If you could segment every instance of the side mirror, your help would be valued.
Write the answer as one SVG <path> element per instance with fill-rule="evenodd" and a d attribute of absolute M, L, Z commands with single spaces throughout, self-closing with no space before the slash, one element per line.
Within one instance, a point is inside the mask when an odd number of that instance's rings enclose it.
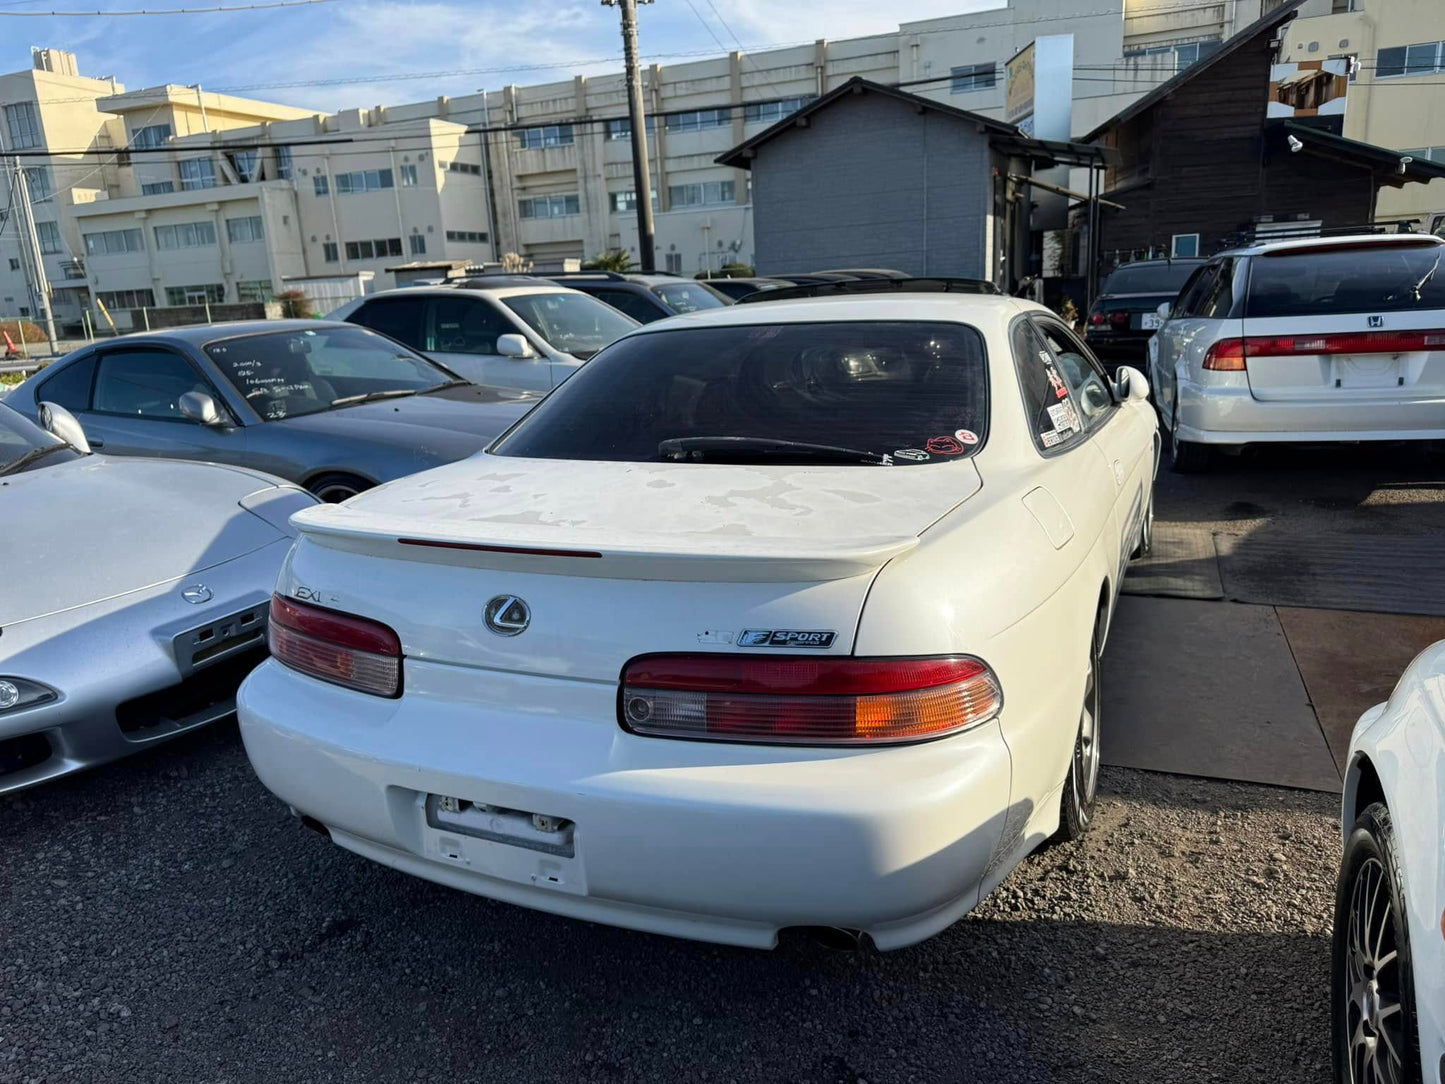
<path fill-rule="evenodd" d="M 1115 394 L 1118 400 L 1146 400 L 1150 392 L 1148 381 L 1142 372 L 1130 366 L 1120 366 L 1116 373 Z"/>
<path fill-rule="evenodd" d="M 1161 321 L 1168 320 L 1172 312 L 1172 302 L 1165 301 L 1158 306 L 1156 312 Z"/>
<path fill-rule="evenodd" d="M 90 454 L 91 448 L 80 423 L 70 412 L 56 403 L 47 401 L 39 403 L 39 416 L 41 427 L 64 441 L 83 454 Z"/>
<path fill-rule="evenodd" d="M 523 359 L 532 358 L 537 356 L 531 345 L 524 336 L 518 333 L 508 333 L 497 337 L 496 348 L 500 355 L 516 359 Z"/>
<path fill-rule="evenodd" d="M 212 396 L 205 392 L 191 391 L 182 394 L 177 401 L 178 408 L 184 417 L 207 426 L 219 426 L 225 424 L 220 410 Z"/>

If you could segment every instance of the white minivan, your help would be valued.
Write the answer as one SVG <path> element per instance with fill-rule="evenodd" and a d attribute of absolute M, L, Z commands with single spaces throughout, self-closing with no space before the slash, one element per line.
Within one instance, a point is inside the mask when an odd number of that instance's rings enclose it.
<path fill-rule="evenodd" d="M 1191 276 L 1172 305 L 1161 305 L 1162 326 L 1149 345 L 1149 375 L 1165 427 L 1172 433 L 1172 467 L 1180 472 L 1207 469 L 1216 449 L 1271 442 L 1445 440 L 1445 239 L 1425 234 L 1377 234 L 1262 243 L 1217 254 Z"/>

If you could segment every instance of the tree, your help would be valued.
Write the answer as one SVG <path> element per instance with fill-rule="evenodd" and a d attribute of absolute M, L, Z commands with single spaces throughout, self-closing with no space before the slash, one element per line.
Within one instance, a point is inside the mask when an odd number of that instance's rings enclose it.
<path fill-rule="evenodd" d="M 627 272 L 633 270 L 633 263 L 631 255 L 626 249 L 613 249 L 605 252 L 583 263 L 584 270 L 594 270 L 620 272 Z"/>

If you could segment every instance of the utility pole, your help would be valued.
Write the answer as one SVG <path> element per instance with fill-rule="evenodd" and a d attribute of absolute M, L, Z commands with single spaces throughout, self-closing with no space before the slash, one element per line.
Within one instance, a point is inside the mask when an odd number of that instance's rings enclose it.
<path fill-rule="evenodd" d="M 13 194 L 10 217 L 14 218 L 18 209 L 19 217 L 16 221 L 18 239 L 23 263 L 28 265 L 30 286 L 44 315 L 47 335 L 52 356 L 58 351 L 48 281 L 44 267 L 31 207 L 28 186 L 19 154 L 12 156 L 13 170 L 13 188 L 8 188 Z M 5 156 L 4 134 L 0 132 L 0 160 Z"/>
<path fill-rule="evenodd" d="M 601 0 L 603 6 L 620 6 L 626 76 L 627 80 L 633 166 L 641 269 L 645 272 L 655 271 L 655 237 L 643 98 L 638 46 L 637 7 L 639 0 Z M 640 0 L 647 4 L 653 0 Z"/>

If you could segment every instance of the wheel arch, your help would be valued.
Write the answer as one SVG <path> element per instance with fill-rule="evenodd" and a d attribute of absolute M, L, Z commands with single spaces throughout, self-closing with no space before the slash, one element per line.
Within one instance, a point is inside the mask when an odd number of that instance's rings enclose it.
<path fill-rule="evenodd" d="M 1360 812 L 1372 804 L 1379 802 L 1389 807 L 1387 796 L 1381 777 L 1371 759 L 1365 753 L 1358 753 L 1348 767 L 1344 781 L 1341 812 L 1341 823 L 1342 837 L 1347 839 Z"/>

